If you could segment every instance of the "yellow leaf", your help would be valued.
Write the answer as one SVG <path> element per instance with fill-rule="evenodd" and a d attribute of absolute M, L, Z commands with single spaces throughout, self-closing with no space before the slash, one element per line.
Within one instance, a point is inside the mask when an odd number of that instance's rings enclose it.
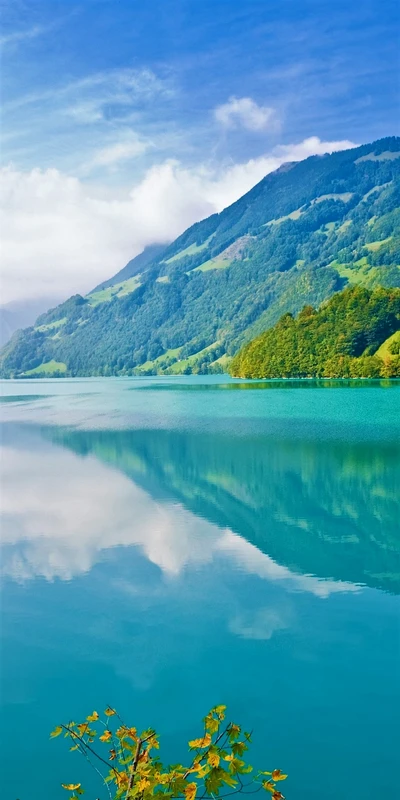
<path fill-rule="evenodd" d="M 109 752 L 109 759 L 111 760 L 115 760 L 116 756 L 116 751 L 115 749 L 111 749 Z"/>
<path fill-rule="evenodd" d="M 89 730 L 89 726 L 88 723 L 81 723 L 77 725 L 77 728 L 80 734 L 81 736 Z"/>
<path fill-rule="evenodd" d="M 220 756 L 216 753 L 209 753 L 208 758 L 208 763 L 213 767 L 218 767 L 220 763 Z"/>
<path fill-rule="evenodd" d="M 197 775 L 199 779 L 203 778 L 204 777 L 208 774 L 209 774 L 210 770 L 211 769 L 209 765 L 205 764 L 199 769 Z"/>
<path fill-rule="evenodd" d="M 211 743 L 211 735 L 207 732 L 204 737 L 189 741 L 189 747 L 193 749 L 194 748 L 198 748 L 200 749 L 208 747 Z"/>
<path fill-rule="evenodd" d="M 63 729 L 62 726 L 57 726 L 50 734 L 50 738 L 55 738 L 61 734 Z"/>
<path fill-rule="evenodd" d="M 105 730 L 105 732 L 99 737 L 100 741 L 106 742 L 110 740 L 112 738 L 112 734 L 111 731 L 107 730 Z"/>
<path fill-rule="evenodd" d="M 104 712 L 106 716 L 111 716 L 116 714 L 116 711 L 110 707 L 107 707 Z"/>
<path fill-rule="evenodd" d="M 192 767 L 187 771 L 190 772 L 195 772 L 197 773 L 199 778 L 201 778 L 205 776 L 210 770 L 210 766 L 207 764 L 201 765 L 201 763 L 197 762 L 195 762 Z"/>
<path fill-rule="evenodd" d="M 170 777 L 169 773 L 163 773 L 158 775 L 158 783 L 162 785 L 163 785 L 169 782 L 170 778 Z"/>
<path fill-rule="evenodd" d="M 275 791 L 275 787 L 274 783 L 270 780 L 266 780 L 268 781 L 264 781 L 262 785 L 265 790 L 270 792 L 272 795 Z"/>
<path fill-rule="evenodd" d="M 99 718 L 99 716 L 97 712 L 95 710 L 92 714 L 87 716 L 87 721 L 92 722 L 97 721 Z"/>
<path fill-rule="evenodd" d="M 196 797 L 197 789 L 197 784 L 193 782 L 193 783 L 188 784 L 186 788 L 185 789 L 185 796 L 186 800 L 192 800 Z"/>
<path fill-rule="evenodd" d="M 141 778 L 136 785 L 137 788 L 140 792 L 145 790 L 149 785 L 150 787 L 150 781 L 146 778 Z"/>
<path fill-rule="evenodd" d="M 74 791 L 80 788 L 82 784 L 78 783 L 76 784 L 61 784 L 63 788 L 69 791 Z"/>
<path fill-rule="evenodd" d="M 214 719 L 216 718 L 212 716 L 212 712 L 205 717 L 205 724 L 206 730 L 210 732 L 212 734 L 218 731 L 219 727 L 219 723 L 217 719 Z"/>
<path fill-rule="evenodd" d="M 120 788 L 128 785 L 129 780 L 128 775 L 126 772 L 120 772 L 116 774 L 116 778 L 115 778 L 117 783 Z"/>
<path fill-rule="evenodd" d="M 283 774 L 280 769 L 275 769 L 271 774 L 273 780 L 276 781 L 280 781 L 284 780 L 288 777 L 287 774 Z"/>

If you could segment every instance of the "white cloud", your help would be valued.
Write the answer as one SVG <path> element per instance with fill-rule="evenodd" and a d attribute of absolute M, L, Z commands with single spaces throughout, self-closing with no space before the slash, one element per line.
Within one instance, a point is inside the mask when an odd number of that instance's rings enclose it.
<path fill-rule="evenodd" d="M 120 134 L 118 141 L 103 147 L 94 152 L 92 158 L 83 167 L 83 172 L 89 172 L 98 167 L 114 167 L 122 162 L 130 160 L 142 155 L 151 147 L 151 143 L 142 139 L 133 132 L 129 131 L 125 134 Z"/>
<path fill-rule="evenodd" d="M 88 291 L 101 280 L 109 277 L 151 242 L 162 242 L 173 238 L 198 218 L 212 212 L 215 208 L 201 196 L 200 189 L 191 197 L 194 182 L 189 176 L 181 175 L 172 165 L 166 164 L 150 171 L 142 182 L 122 199 L 109 196 L 105 199 L 90 191 L 77 178 L 69 177 L 56 170 L 33 170 L 26 174 L 9 167 L 1 171 L 0 225 L 2 232 L 1 254 L 2 262 L 2 302 L 45 296 L 59 296 Z"/>
<path fill-rule="evenodd" d="M 0 47 L 14 46 L 18 46 L 19 43 L 35 39 L 59 28 L 68 20 L 77 13 L 77 9 L 72 9 L 66 14 L 45 25 L 39 24 L 34 25 L 29 28 L 14 30 L 4 33 L 0 37 Z M 3 28 L 5 31 L 5 27 L 3 23 Z"/>
<path fill-rule="evenodd" d="M 9 45 L 16 45 L 22 42 L 35 39 L 40 36 L 44 35 L 60 26 L 69 15 L 46 25 L 35 25 L 29 28 L 11 31 L 0 36 L 0 46 L 5 47 Z"/>
<path fill-rule="evenodd" d="M 41 35 L 48 30 L 48 27 L 36 25 L 29 29 L 22 30 L 18 31 L 14 31 L 10 33 L 0 36 L 0 46 L 4 47 L 9 44 L 14 44 L 24 40 L 33 39 Z"/>
<path fill-rule="evenodd" d="M 150 243 L 170 241 L 196 221 L 222 209 L 236 200 L 266 175 L 285 162 L 354 146 L 348 141 L 323 142 L 315 136 L 298 143 L 279 147 L 261 157 L 238 164 L 185 167 L 177 160 L 169 160 L 151 167 L 135 186 L 117 198 L 108 190 L 93 190 L 76 177 L 69 176 L 55 169 L 22 171 L 10 166 L 1 170 L 0 225 L 2 233 L 2 302 L 89 291 L 98 282 L 109 277 Z M 128 157 L 126 148 L 131 148 L 130 158 L 141 143 L 133 139 L 116 143 L 94 155 L 110 165 L 114 159 Z"/>
<path fill-rule="evenodd" d="M 114 105 L 133 105 L 139 100 L 151 100 L 160 95 L 172 96 L 174 91 L 169 81 L 158 77 L 152 70 L 145 68 L 136 69 L 126 68 L 120 68 L 95 73 L 71 81 L 63 85 L 51 87 L 24 95 L 4 103 L 4 107 L 6 111 L 38 105 L 43 115 L 41 103 L 52 104 L 63 113 L 69 113 L 82 104 L 89 104 L 93 107 L 101 109 L 110 102 Z"/>
<path fill-rule="evenodd" d="M 276 110 L 271 107 L 258 105 L 252 98 L 248 97 L 238 98 L 233 96 L 225 103 L 217 107 L 214 112 L 215 119 L 224 127 L 229 128 L 236 128 L 241 127 L 251 131 L 258 132 L 270 130 L 275 130 L 279 123 Z"/>
<path fill-rule="evenodd" d="M 62 109 L 62 113 L 66 116 L 70 117 L 73 121 L 81 125 L 90 125 L 98 122 L 103 119 L 103 113 L 101 109 L 102 102 L 99 103 L 97 99 L 93 99 L 74 103 Z"/>
<path fill-rule="evenodd" d="M 277 158 L 281 158 L 285 161 L 297 161 L 305 159 L 313 155 L 321 155 L 352 148 L 358 145 L 349 140 L 325 141 L 321 141 L 317 136 L 312 136 L 297 144 L 280 145 L 275 148 L 274 152 Z"/>

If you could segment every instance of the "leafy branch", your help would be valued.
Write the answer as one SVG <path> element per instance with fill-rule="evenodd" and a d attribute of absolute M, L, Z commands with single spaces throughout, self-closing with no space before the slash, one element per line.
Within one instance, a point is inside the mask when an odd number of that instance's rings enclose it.
<path fill-rule="evenodd" d="M 223 798 L 238 794 L 254 794 L 264 789 L 275 800 L 285 800 L 277 785 L 288 777 L 278 769 L 269 772 L 261 771 L 255 773 L 252 766 L 245 761 L 251 740 L 251 733 L 243 731 L 239 725 L 226 721 L 226 707 L 218 704 L 205 716 L 202 736 L 188 742 L 191 756 L 187 765 L 179 764 L 164 766 L 157 754 L 159 742 L 156 732 L 151 728 L 139 734 L 136 728 L 125 725 L 116 710 L 110 707 L 105 708 L 103 720 L 96 711 L 86 717 L 85 721 L 58 725 L 50 735 L 54 739 L 62 734 L 73 741 L 70 749 L 79 751 L 89 762 L 101 778 L 111 800 L 151 800 L 174 800 L 179 797 L 188 800 L 214 800 L 217 796 Z M 63 788 L 71 793 L 69 800 L 77 800 L 84 791 L 80 783 L 62 784 Z"/>

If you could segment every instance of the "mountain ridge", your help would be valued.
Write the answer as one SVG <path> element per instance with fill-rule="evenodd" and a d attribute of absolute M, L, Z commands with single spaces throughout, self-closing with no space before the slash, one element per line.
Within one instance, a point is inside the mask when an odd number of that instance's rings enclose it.
<path fill-rule="evenodd" d="M 286 312 L 297 314 L 305 304 L 317 306 L 348 284 L 400 286 L 400 137 L 389 137 L 348 150 L 314 157 L 281 166 L 226 209 L 192 225 L 173 242 L 150 255 L 146 250 L 110 279 L 97 286 L 84 298 L 78 294 L 40 317 L 34 326 L 15 335 L 1 352 L 1 374 L 5 377 L 34 374 L 93 375 L 123 375 L 225 370 L 229 359 L 247 342 L 273 324 Z"/>
<path fill-rule="evenodd" d="M 160 254 L 166 249 L 167 245 L 165 244 L 160 245 L 154 244 L 144 248 L 144 250 L 128 262 L 125 266 L 109 279 L 102 282 L 95 287 L 89 294 L 91 294 L 109 287 L 135 276 L 156 258 Z"/>

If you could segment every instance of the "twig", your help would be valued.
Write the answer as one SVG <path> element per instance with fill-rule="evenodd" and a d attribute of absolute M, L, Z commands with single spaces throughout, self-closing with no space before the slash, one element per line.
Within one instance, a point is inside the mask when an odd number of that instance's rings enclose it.
<path fill-rule="evenodd" d="M 143 742 L 140 738 L 138 740 L 132 767 L 132 771 L 129 780 L 127 790 L 125 797 L 128 798 L 133 785 L 135 775 Z"/>
<path fill-rule="evenodd" d="M 117 770 L 104 759 L 86 742 L 84 740 L 81 736 L 74 731 L 71 731 L 71 729 L 64 725 L 60 725 L 63 729 L 73 734 L 73 738 L 78 738 L 84 747 L 88 750 L 97 758 L 106 765 L 108 769 L 112 769 L 115 774 L 119 774 Z"/>

